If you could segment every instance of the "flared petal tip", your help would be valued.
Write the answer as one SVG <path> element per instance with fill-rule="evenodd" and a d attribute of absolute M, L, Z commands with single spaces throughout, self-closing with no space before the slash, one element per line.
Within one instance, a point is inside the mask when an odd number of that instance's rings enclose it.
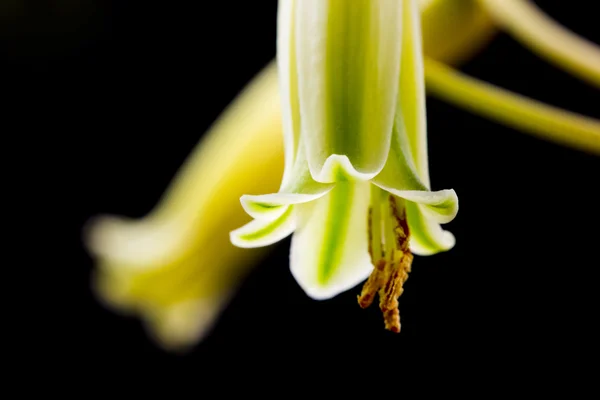
<path fill-rule="evenodd" d="M 443 230 L 440 228 L 438 233 L 436 235 L 436 243 L 428 243 L 422 242 L 414 237 L 410 240 L 410 249 L 413 254 L 421 256 L 426 256 L 433 255 L 451 250 L 455 246 L 456 242 L 455 236 L 451 232 Z"/>
<path fill-rule="evenodd" d="M 264 247 L 275 242 L 271 240 L 268 241 L 248 238 L 248 233 L 251 233 L 249 229 L 244 226 L 240 228 L 231 232 L 230 233 L 230 242 L 235 246 L 241 248 L 253 248 Z"/>
<path fill-rule="evenodd" d="M 349 289 L 350 288 L 344 288 L 340 290 L 340 289 L 334 287 L 320 286 L 304 286 L 300 285 L 301 288 L 307 296 L 314 300 L 321 301 L 328 300 Z M 301 283 L 298 281 L 299 285 Z"/>
<path fill-rule="evenodd" d="M 422 207 L 423 213 L 437 222 L 441 224 L 445 224 L 454 220 L 458 213 L 459 207 L 459 199 L 454 189 L 447 189 L 434 192 L 440 195 L 440 200 L 433 204 Z"/>
<path fill-rule="evenodd" d="M 348 156 L 344 155 L 334 154 L 328 157 L 320 168 L 310 165 L 310 171 L 313 178 L 315 181 L 326 183 L 342 181 L 368 181 L 372 179 L 380 172 L 383 167 L 383 164 L 379 167 L 373 170 L 360 170 L 354 166 Z"/>
<path fill-rule="evenodd" d="M 146 316 L 146 329 L 150 337 L 165 350 L 177 353 L 184 353 L 188 351 L 208 336 L 214 327 L 227 298 L 216 301 L 199 300 L 184 302 L 162 309 L 149 310 Z"/>
<path fill-rule="evenodd" d="M 139 231 L 138 227 L 130 219 L 110 215 L 94 216 L 84 224 L 82 231 L 82 238 L 85 245 L 92 254 L 99 257 L 104 257 L 119 253 L 123 247 L 123 242 L 129 242 L 132 235 L 136 236 L 134 231 Z"/>
<path fill-rule="evenodd" d="M 366 279 L 372 270 L 372 266 L 368 265 L 365 269 L 362 274 L 355 275 L 351 280 L 339 280 L 328 283 L 320 283 L 314 280 L 307 279 L 303 274 L 298 273 L 292 268 L 292 274 L 298 284 L 308 297 L 314 300 L 327 300 L 332 298 L 357 286 Z"/>
<path fill-rule="evenodd" d="M 278 193 L 262 195 L 243 195 L 240 199 L 242 206 L 246 213 L 256 219 L 267 221 L 272 221 L 278 219 L 287 211 L 289 206 L 306 203 L 317 199 L 325 195 L 331 188 L 324 187 L 321 191 L 314 193 Z"/>
<path fill-rule="evenodd" d="M 280 217 L 287 209 L 274 195 L 244 195 L 240 197 L 240 202 L 245 212 L 253 218 L 264 220 L 274 220 Z"/>
<path fill-rule="evenodd" d="M 293 206 L 283 206 L 283 212 L 276 219 L 270 220 L 256 219 L 241 227 L 235 230 L 230 232 L 230 240 L 233 245 L 242 248 L 255 248 L 267 246 L 275 243 L 290 235 L 296 227 L 296 223 L 293 212 Z"/>
<path fill-rule="evenodd" d="M 178 221 L 156 221 L 147 218 L 136 220 L 115 216 L 106 215 L 93 218 L 85 224 L 82 233 L 84 243 L 90 252 L 97 257 L 125 264 L 132 268 L 139 267 L 145 268 L 149 265 L 164 264 L 177 255 L 179 251 L 187 245 L 187 238 L 186 231 Z"/>
<path fill-rule="evenodd" d="M 165 290 L 160 286 L 161 282 L 153 282 L 157 285 L 155 291 L 149 290 L 142 292 L 130 289 L 140 285 L 138 279 L 144 279 L 144 275 L 132 274 L 122 274 L 119 269 L 109 269 L 96 270 L 92 277 L 92 287 L 99 302 L 105 307 L 123 316 L 138 317 L 143 321 L 147 334 L 164 350 L 172 352 L 185 352 L 203 340 L 211 331 L 229 300 L 234 292 L 230 290 L 222 290 L 215 294 L 194 298 L 186 298 L 182 300 L 173 299 L 167 305 L 161 297 Z"/>
<path fill-rule="evenodd" d="M 459 207 L 459 201 L 456 192 L 452 189 L 446 189 L 437 191 L 417 190 L 399 190 L 386 186 L 375 183 L 381 188 L 399 197 L 419 205 L 422 212 L 426 216 L 437 223 L 443 224 L 451 222 L 457 215 Z"/>

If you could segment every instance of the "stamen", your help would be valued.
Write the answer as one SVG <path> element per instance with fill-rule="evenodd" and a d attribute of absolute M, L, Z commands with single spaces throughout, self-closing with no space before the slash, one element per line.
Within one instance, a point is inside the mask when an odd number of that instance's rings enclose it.
<path fill-rule="evenodd" d="M 411 267 L 413 257 L 409 249 L 409 230 L 403 205 L 402 200 L 389 195 L 389 210 L 385 215 L 384 225 L 387 233 L 383 236 L 388 238 L 384 244 L 385 250 L 373 255 L 373 244 L 379 248 L 378 243 L 373 243 L 373 229 L 379 229 L 381 221 L 374 221 L 372 217 L 381 213 L 369 209 L 369 249 L 374 267 L 373 271 L 364 285 L 358 300 L 360 307 L 365 308 L 371 305 L 377 291 L 380 299 L 379 305 L 384 317 L 385 328 L 396 333 L 400 332 L 400 320 L 398 299 L 404 290 L 403 285 L 408 278 Z M 376 201 L 375 207 L 379 207 Z"/>
<path fill-rule="evenodd" d="M 367 224 L 368 230 L 368 252 L 370 256 L 371 259 L 373 259 L 373 229 L 372 225 L 373 221 L 373 209 L 371 206 L 368 211 L 368 220 Z"/>
<path fill-rule="evenodd" d="M 400 256 L 398 261 L 389 264 L 387 280 L 385 286 L 381 288 L 379 292 L 380 304 L 380 308 L 384 315 L 384 322 L 387 329 L 397 333 L 400 332 L 400 327 L 399 304 L 398 299 L 402 294 L 404 290 L 403 285 L 406 281 L 411 268 L 412 258 L 412 254 L 410 253 L 404 253 Z"/>
<path fill-rule="evenodd" d="M 384 283 L 385 272 L 384 271 L 386 264 L 385 260 L 382 259 L 377 262 L 373 271 L 363 286 L 361 293 L 358 297 L 358 301 L 359 305 L 362 309 L 369 307 L 372 303 L 375 297 L 375 295 L 380 289 Z"/>
<path fill-rule="evenodd" d="M 398 208 L 398 204 L 397 199 L 390 195 L 389 199 L 390 203 L 390 209 L 393 216 L 395 220 L 397 225 L 394 230 L 396 237 L 397 241 L 396 245 L 399 250 L 403 252 L 409 252 L 409 228 L 407 222 L 406 214 L 406 210 L 403 206 L 400 211 Z"/>
<path fill-rule="evenodd" d="M 394 308 L 394 309 L 384 312 L 384 317 L 385 329 L 391 331 L 395 333 L 399 333 L 401 329 L 400 319 L 399 308 Z"/>

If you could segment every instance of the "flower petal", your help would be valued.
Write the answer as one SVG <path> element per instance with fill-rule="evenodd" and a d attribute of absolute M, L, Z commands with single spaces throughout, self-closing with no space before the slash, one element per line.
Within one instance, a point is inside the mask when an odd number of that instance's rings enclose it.
<path fill-rule="evenodd" d="M 380 186 L 383 189 L 395 195 L 411 202 L 419 204 L 421 212 L 427 217 L 439 224 L 451 222 L 456 216 L 458 211 L 458 198 L 454 190 L 450 189 L 437 191 L 433 192 L 429 191 L 405 190 L 397 190 Z"/>
<path fill-rule="evenodd" d="M 454 219 L 458 211 L 458 199 L 454 190 L 430 191 L 421 180 L 417 173 L 413 162 L 412 162 L 408 139 L 404 129 L 396 129 L 401 122 L 397 120 L 394 130 L 390 153 L 385 168 L 371 181 L 376 185 L 393 194 L 406 200 L 424 205 L 421 209 L 424 214 L 438 223 L 447 223 Z"/>
<path fill-rule="evenodd" d="M 449 250 L 455 245 L 455 239 L 452 233 L 442 229 L 438 223 L 426 217 L 425 213 L 423 213 L 423 207 L 418 204 L 410 202 L 406 202 L 407 217 L 411 234 L 410 241 L 410 248 L 413 253 L 419 255 L 430 255 Z"/>
<path fill-rule="evenodd" d="M 284 211 L 276 220 L 266 220 L 256 219 L 230 233 L 230 240 L 235 246 L 245 248 L 251 248 L 267 246 L 277 242 L 288 236 L 295 230 L 296 226 L 295 219 L 293 213 L 294 206 L 285 206 Z"/>
<path fill-rule="evenodd" d="M 400 83 L 401 92 L 399 96 L 398 105 L 401 113 L 402 123 L 406 133 L 415 168 L 422 183 L 429 188 L 430 184 L 428 164 L 427 143 L 426 104 L 423 52 L 421 37 L 420 14 L 419 8 L 416 0 L 402 1 L 404 5 L 403 16 L 403 35 Z M 396 114 L 396 124 L 398 116 Z"/>
<path fill-rule="evenodd" d="M 403 1 L 403 47 L 398 108 L 395 118 L 389 154 L 385 167 L 373 180 L 374 184 L 395 195 L 424 206 L 418 207 L 424 215 L 439 223 L 448 223 L 455 217 L 458 210 L 458 199 L 454 190 L 444 190 L 433 192 L 429 190 L 429 178 L 427 160 L 427 153 L 424 82 L 418 7 L 415 0 Z"/>
<path fill-rule="evenodd" d="M 300 127 L 300 111 L 298 95 L 298 83 L 296 57 L 294 14 L 294 0 L 280 0 L 278 4 L 277 35 L 277 62 L 278 70 L 279 90 L 281 101 L 281 107 L 285 155 L 285 166 L 282 186 L 290 179 L 294 164 L 294 160 L 299 147 Z"/>
<path fill-rule="evenodd" d="M 414 254 L 427 255 L 448 250 L 454 246 L 455 238 L 451 233 L 443 230 L 439 224 L 449 222 L 456 216 L 458 209 L 458 199 L 454 190 L 430 191 L 427 150 L 424 79 L 418 8 L 415 0 L 403 1 L 403 50 L 401 64 L 399 101 L 393 129 L 390 151 L 385 167 L 373 180 L 374 184 L 395 195 L 406 199 L 407 216 L 411 234 L 410 247 Z"/>
<path fill-rule="evenodd" d="M 188 349 L 206 336 L 249 269 L 264 253 L 263 249 L 242 249 L 232 246 L 227 233 L 230 223 L 225 223 L 225 235 L 215 233 L 202 243 L 181 247 L 172 247 L 169 242 L 159 239 L 176 233 L 174 227 L 166 228 L 164 232 L 158 232 L 159 228 L 152 222 L 144 219 L 130 222 L 131 227 L 115 225 L 103 234 L 113 238 L 105 238 L 104 244 L 93 248 L 97 266 L 93 275 L 93 287 L 98 297 L 105 306 L 124 314 L 141 318 L 149 333 L 164 349 L 181 351 Z M 155 240 L 150 240 L 151 236 L 156 236 Z M 132 227 L 139 224 L 138 228 Z"/>
<path fill-rule="evenodd" d="M 289 206 L 305 203 L 318 199 L 327 193 L 330 189 L 317 193 L 279 193 L 260 195 L 243 195 L 240 200 L 245 211 L 254 218 L 266 222 L 277 219 L 286 212 Z"/>
<path fill-rule="evenodd" d="M 351 170 L 346 171 L 348 175 L 364 175 L 369 180 L 382 169 L 389 151 L 390 137 L 397 100 L 398 78 L 400 69 L 402 2 L 394 0 L 303 0 L 295 2 L 295 13 L 297 64 L 302 136 L 306 138 L 308 163 L 314 179 L 321 182 L 331 182 L 336 175 L 326 169 L 341 164 L 337 162 L 326 163 L 331 156 L 347 156 Z"/>
<path fill-rule="evenodd" d="M 418 7 L 414 0 L 402 1 L 404 6 L 403 15 L 403 38 L 400 80 L 397 107 L 394 120 L 389 153 L 384 167 L 381 172 L 374 180 L 384 186 L 414 190 L 428 190 L 430 185 L 428 168 L 426 118 L 424 78 Z"/>
<path fill-rule="evenodd" d="M 373 268 L 368 253 L 368 242 L 367 219 L 370 197 L 369 182 L 340 182 L 325 196 L 314 202 L 296 206 L 297 210 L 298 227 L 293 236 L 290 255 L 291 272 L 301 287 L 310 297 L 320 300 L 330 298 L 353 287 L 368 277 Z"/>
<path fill-rule="evenodd" d="M 308 167 L 303 144 L 299 143 L 298 153 L 292 170 L 284 183 L 279 193 L 260 195 L 243 195 L 240 200 L 245 211 L 254 218 L 269 221 L 279 218 L 286 211 L 287 206 L 309 202 L 317 199 L 323 196 L 333 188 L 334 184 L 326 184 L 317 182 L 313 180 Z"/>
<path fill-rule="evenodd" d="M 145 311 L 145 324 L 148 332 L 164 349 L 177 352 L 186 351 L 195 343 L 209 334 L 217 321 L 218 317 L 222 310 L 228 303 L 230 295 L 221 298 L 197 300 L 179 303 L 169 307 L 149 309 Z"/>

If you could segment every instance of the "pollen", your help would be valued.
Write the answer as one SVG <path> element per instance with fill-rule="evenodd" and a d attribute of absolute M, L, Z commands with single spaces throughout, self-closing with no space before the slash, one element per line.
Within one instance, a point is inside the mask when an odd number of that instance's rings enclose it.
<path fill-rule="evenodd" d="M 413 257 L 409 249 L 409 231 L 404 208 L 397 198 L 389 195 L 389 201 L 383 206 L 388 209 L 381 213 L 383 221 L 377 221 L 373 219 L 373 209 L 369 209 L 369 232 L 370 244 L 369 249 L 374 267 L 373 271 L 364 285 L 358 298 L 358 302 L 361 308 L 367 308 L 372 304 L 377 293 L 379 297 L 379 307 L 383 314 L 386 329 L 396 333 L 400 332 L 401 325 L 398 299 L 404 291 L 403 286 L 407 279 L 411 268 Z M 372 230 L 379 230 L 383 227 L 384 232 L 381 236 L 388 241 L 381 244 L 372 242 L 375 237 L 380 237 L 380 235 L 374 235 Z M 373 248 L 381 249 L 377 254 L 373 252 Z M 377 201 L 374 207 L 380 207 Z"/>

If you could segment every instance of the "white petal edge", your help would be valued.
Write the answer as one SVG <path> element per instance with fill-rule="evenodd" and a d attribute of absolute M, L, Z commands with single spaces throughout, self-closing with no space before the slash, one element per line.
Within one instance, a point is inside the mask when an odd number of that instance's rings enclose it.
<path fill-rule="evenodd" d="M 403 17 L 403 57 L 401 61 L 400 87 L 412 86 L 415 97 L 411 99 L 407 99 L 400 94 L 399 107 L 404 110 L 416 107 L 416 113 L 407 124 L 405 119 L 403 122 L 407 131 L 413 161 L 420 180 L 426 187 L 430 188 L 430 181 L 428 159 L 427 122 L 426 113 L 426 98 L 422 39 L 421 34 L 421 14 L 419 5 L 416 0 L 406 0 Z"/>
<path fill-rule="evenodd" d="M 381 185 L 376 185 L 386 191 L 404 199 L 425 206 L 420 208 L 424 215 L 436 222 L 442 224 L 450 222 L 457 216 L 459 206 L 456 192 L 452 189 L 448 189 L 436 191 L 408 190 L 399 190 Z"/>
<path fill-rule="evenodd" d="M 294 31 L 295 31 L 294 18 L 295 0 L 279 0 L 278 5 L 277 28 L 277 55 L 276 60 L 277 64 L 282 117 L 285 157 L 285 162 L 284 175 L 282 181 L 284 185 L 290 178 L 294 164 L 300 135 L 299 128 L 300 121 L 299 108 L 297 96 L 297 79 Z"/>
<path fill-rule="evenodd" d="M 230 233 L 230 239 L 233 245 L 243 248 L 252 248 L 268 246 L 277 242 L 290 235 L 296 229 L 296 221 L 294 213 L 293 206 L 287 206 L 284 213 L 278 218 L 274 220 L 262 220 L 256 219 Z"/>
<path fill-rule="evenodd" d="M 142 310 L 148 335 L 154 338 L 164 349 L 172 351 L 185 351 L 205 338 L 213 329 L 223 309 L 228 303 L 232 295 L 228 294 L 214 298 L 193 300 L 178 303 L 167 307 Z"/>
<path fill-rule="evenodd" d="M 331 190 L 333 186 L 331 186 L 318 193 L 309 194 L 295 193 L 279 193 L 260 195 L 243 195 L 240 200 L 243 208 L 248 214 L 254 218 L 266 221 L 271 221 L 276 219 L 286 212 L 288 206 L 313 201 L 325 195 Z"/>
<path fill-rule="evenodd" d="M 83 230 L 84 241 L 89 250 L 94 256 L 109 260 L 124 265 L 128 268 L 141 270 L 155 268 L 173 261 L 189 243 L 191 236 L 188 228 L 189 224 L 176 218 L 167 220 L 146 218 L 138 220 L 109 215 L 95 217 L 86 223 Z"/>

